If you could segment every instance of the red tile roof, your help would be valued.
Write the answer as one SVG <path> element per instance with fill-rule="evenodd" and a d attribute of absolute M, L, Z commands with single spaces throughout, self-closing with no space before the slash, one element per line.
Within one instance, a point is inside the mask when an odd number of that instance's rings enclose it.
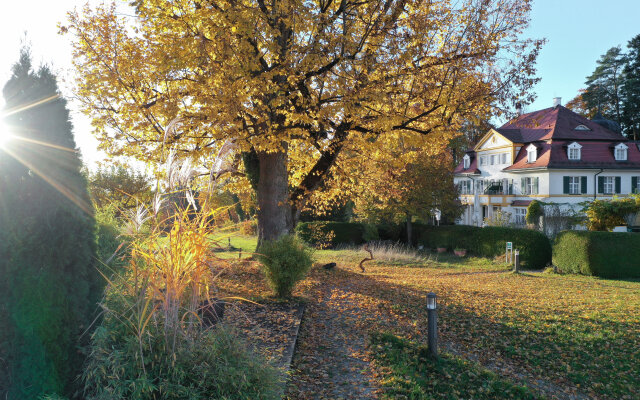
<path fill-rule="evenodd" d="M 469 155 L 470 159 L 470 163 L 469 168 L 465 169 L 463 168 L 464 164 L 463 160 L 454 170 L 454 174 L 480 174 L 480 170 L 477 167 L 477 158 L 475 152 L 471 151 L 470 151 L 465 154 Z"/>
<path fill-rule="evenodd" d="M 524 144 L 516 156 L 513 164 L 504 170 L 513 170 L 537 168 L 609 168 L 640 169 L 640 142 L 630 141 L 620 134 L 612 131 L 562 106 L 557 106 L 522 115 L 510 121 L 496 130 L 512 142 Z M 567 146 L 575 141 L 581 145 L 581 160 L 568 160 L 567 151 Z M 614 155 L 614 146 L 622 142 L 628 146 L 627 161 L 616 161 Z M 536 161 L 532 163 L 527 162 L 527 147 L 530 142 L 538 148 Z M 475 153 L 469 170 L 462 170 L 462 162 L 455 170 L 455 174 L 468 173 L 472 168 L 474 173 L 480 172 L 477 168 Z M 586 126 L 590 130 L 575 130 L 580 125 Z"/>
<path fill-rule="evenodd" d="M 573 140 L 609 140 L 626 141 L 625 137 L 602 126 L 562 106 L 557 106 L 522 115 L 508 122 L 498 129 L 498 132 L 518 130 L 522 138 L 522 143 L 538 140 L 560 139 Z M 581 125 L 585 126 L 591 130 L 574 130 Z"/>
<path fill-rule="evenodd" d="M 550 168 L 601 168 L 624 169 L 640 169 L 640 151 L 636 142 L 624 142 L 628 147 L 626 161 L 615 161 L 614 148 L 620 141 L 613 142 L 597 141 L 577 141 L 581 146 L 581 160 L 568 160 L 567 146 L 575 141 L 555 141 L 549 142 L 540 142 L 538 147 L 537 160 L 533 163 L 527 163 L 527 152 L 525 146 L 519 152 L 513 164 L 505 169 L 506 171 L 511 170 L 535 168 L 545 167 Z"/>
<path fill-rule="evenodd" d="M 533 201 L 531 200 L 514 200 L 513 202 L 512 200 L 511 206 L 518 207 L 527 207 Z"/>

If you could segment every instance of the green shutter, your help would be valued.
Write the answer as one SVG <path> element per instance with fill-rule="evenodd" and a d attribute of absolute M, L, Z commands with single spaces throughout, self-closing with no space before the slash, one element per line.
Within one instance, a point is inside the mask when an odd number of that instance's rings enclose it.
<path fill-rule="evenodd" d="M 527 194 L 526 191 L 526 178 L 521 178 L 521 194 Z"/>
<path fill-rule="evenodd" d="M 537 176 L 536 178 L 532 178 L 534 179 L 534 183 L 533 194 L 539 194 L 538 186 L 539 184 L 539 179 Z"/>
<path fill-rule="evenodd" d="M 637 193 L 638 191 L 638 178 L 639 177 L 636 176 L 632 177 L 632 184 L 631 193 Z"/>
<path fill-rule="evenodd" d="M 615 177 L 615 193 L 620 194 L 621 192 L 621 177 L 617 176 L 619 177 Z"/>
<path fill-rule="evenodd" d="M 565 194 L 569 194 L 570 192 L 570 177 L 566 176 L 564 176 L 563 179 L 563 193 Z"/>
<path fill-rule="evenodd" d="M 587 178 L 586 176 L 582 176 L 580 177 L 581 181 L 581 192 L 582 194 L 586 194 L 588 190 L 587 187 Z"/>
<path fill-rule="evenodd" d="M 598 193 L 603 193 L 604 191 L 604 177 L 600 176 L 598 178 Z"/>

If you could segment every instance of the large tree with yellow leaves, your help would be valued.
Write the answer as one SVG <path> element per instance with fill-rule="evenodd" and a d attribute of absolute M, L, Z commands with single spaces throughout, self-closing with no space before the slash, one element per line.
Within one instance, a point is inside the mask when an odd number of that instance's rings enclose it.
<path fill-rule="evenodd" d="M 130 16 L 118 13 L 113 5 L 71 13 L 68 25 L 61 29 L 74 34 L 74 62 L 80 74 L 77 93 L 92 118 L 103 148 L 112 154 L 133 156 L 151 162 L 159 162 L 168 148 L 204 163 L 224 147 L 255 155 L 258 167 L 257 191 L 260 240 L 269 240 L 291 231 L 301 210 L 319 187 L 341 188 L 323 183 L 354 181 L 344 173 L 353 174 L 359 158 L 383 154 L 389 150 L 431 148 L 442 150 L 465 118 L 489 114 L 496 105 L 506 104 L 516 97 L 527 102 L 540 42 L 518 38 L 528 23 L 529 0 L 177 0 L 138 0 Z M 400 165 L 412 161 L 400 158 Z"/>

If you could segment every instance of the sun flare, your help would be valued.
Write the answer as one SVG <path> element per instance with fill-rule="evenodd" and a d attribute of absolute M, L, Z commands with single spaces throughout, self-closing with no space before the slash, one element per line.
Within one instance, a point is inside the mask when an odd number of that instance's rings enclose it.
<path fill-rule="evenodd" d="M 10 141 L 12 136 L 9 129 L 6 124 L 4 124 L 1 120 L 0 122 L 0 148 L 4 148 L 6 144 Z"/>

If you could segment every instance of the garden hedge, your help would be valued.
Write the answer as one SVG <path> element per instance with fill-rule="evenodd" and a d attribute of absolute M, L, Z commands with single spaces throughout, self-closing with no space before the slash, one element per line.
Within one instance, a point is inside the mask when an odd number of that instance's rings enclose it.
<path fill-rule="evenodd" d="M 504 254 L 507 241 L 513 242 L 514 249 L 519 249 L 521 262 L 524 267 L 531 269 L 541 269 L 548 265 L 551 261 L 552 252 L 550 240 L 542 233 L 534 230 L 498 227 L 486 227 L 482 228 L 464 225 L 436 226 L 419 225 L 414 228 L 418 246 L 422 245 L 429 248 L 444 247 L 450 250 L 457 248 L 463 248 L 478 256 L 493 257 Z"/>
<path fill-rule="evenodd" d="M 317 239 L 313 234 L 314 229 L 325 234 L 333 232 L 334 236 L 331 242 L 332 247 L 339 245 L 358 245 L 373 240 L 378 240 L 379 238 L 376 226 L 361 223 L 335 222 L 315 221 L 313 222 L 302 222 L 297 225 L 296 232 L 301 239 L 311 244 L 316 244 Z"/>
<path fill-rule="evenodd" d="M 586 231 L 564 231 L 557 235 L 553 249 L 553 263 L 560 272 L 597 276 L 607 278 L 640 278 L 640 235 L 633 233 L 598 232 Z"/>

